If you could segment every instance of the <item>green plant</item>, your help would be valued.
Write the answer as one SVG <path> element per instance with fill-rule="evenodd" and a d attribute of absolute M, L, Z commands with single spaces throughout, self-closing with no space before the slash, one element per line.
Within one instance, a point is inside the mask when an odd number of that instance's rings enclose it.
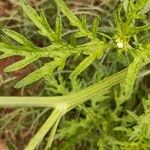
<path fill-rule="evenodd" d="M 92 27 L 88 28 L 86 16 L 82 16 L 81 19 L 77 18 L 62 0 L 55 0 L 58 7 L 58 13 L 54 29 L 51 28 L 43 12 L 44 11 L 37 13 L 33 8 L 23 1 L 20 2 L 21 6 L 26 14 L 32 21 L 38 29 L 39 34 L 46 37 L 51 42 L 50 46 L 40 48 L 36 46 L 28 40 L 22 35 L 14 31 L 7 29 L 3 29 L 4 37 L 0 44 L 2 54 L 0 57 L 1 59 L 16 55 L 22 56 L 23 59 L 5 68 L 5 72 L 12 72 L 20 69 L 36 61 L 41 58 L 50 58 L 50 61 L 31 73 L 15 85 L 15 88 L 19 88 L 24 87 L 46 76 L 52 76 L 53 72 L 63 70 L 68 58 L 79 58 L 80 56 L 84 56 L 82 62 L 77 66 L 75 66 L 69 77 L 72 88 L 72 92 L 68 93 L 69 89 L 66 89 L 60 74 L 58 81 L 62 83 L 59 85 L 57 84 L 57 80 L 54 79 L 53 85 L 57 90 L 57 94 L 60 94 L 64 96 L 42 97 L 0 97 L 0 106 L 2 107 L 7 106 L 24 107 L 28 106 L 53 108 L 51 114 L 36 134 L 31 140 L 25 149 L 30 150 L 35 149 L 40 143 L 47 133 L 50 131 L 45 149 L 50 149 L 53 140 L 57 141 L 67 139 L 71 141 L 62 148 L 65 149 L 75 149 L 76 145 L 82 143 L 82 140 L 90 144 L 92 150 L 97 148 L 106 150 L 110 147 L 115 150 L 131 148 L 142 149 L 148 149 L 150 145 L 148 144 L 150 140 L 149 133 L 149 114 L 148 105 L 146 100 L 141 104 L 144 109 L 140 110 L 140 114 L 136 114 L 137 110 L 133 107 L 136 103 L 131 98 L 135 81 L 139 70 L 149 64 L 150 50 L 150 43 L 141 41 L 140 39 L 141 33 L 143 37 L 148 32 L 149 34 L 150 24 L 147 20 L 145 15 L 149 10 L 150 0 L 140 0 L 136 1 L 132 0 L 125 0 L 120 3 L 117 10 L 114 15 L 115 31 L 113 35 L 109 32 L 107 36 L 104 32 L 99 35 L 99 18 L 94 19 Z M 82 86 L 78 80 L 78 76 L 93 63 L 97 60 L 103 61 L 107 54 L 108 58 L 113 57 L 112 61 L 123 63 L 124 62 L 128 64 L 120 68 L 126 68 L 121 71 L 117 67 L 108 74 L 104 74 L 105 80 L 101 75 L 100 81 L 92 85 L 81 90 Z M 59 122 L 63 116 L 79 105 L 78 109 L 84 110 L 85 117 L 80 117 L 80 124 L 75 120 L 69 122 L 70 127 L 67 125 L 54 136 Z M 60 11 L 68 18 L 71 25 L 77 28 L 77 32 L 72 35 L 70 42 L 66 42 L 62 38 L 62 19 L 60 13 Z M 86 139 L 93 130 L 95 134 L 97 128 L 99 135 L 95 135 L 95 140 L 91 141 Z M 90 108 L 82 104 L 90 99 L 91 103 Z M 84 38 L 84 43 L 80 44 L 78 42 L 79 38 Z M 113 91 L 109 89 L 120 82 L 120 86 L 115 87 Z M 85 131 L 80 134 L 77 132 L 81 127 Z M 114 72 L 118 72 L 108 77 L 106 77 Z M 115 106 L 112 106 L 110 100 L 112 100 Z M 105 98 L 110 101 L 105 103 Z M 56 145 L 51 149 L 57 149 Z M 103 67 L 109 68 L 109 66 L 105 65 Z M 90 132 L 85 133 L 88 128 Z M 108 94 L 109 98 L 104 96 Z M 141 24 L 141 20 L 145 20 Z M 95 76 L 99 72 L 96 71 Z M 56 90 L 49 89 L 54 92 Z M 77 137 L 78 141 L 74 141 Z"/>

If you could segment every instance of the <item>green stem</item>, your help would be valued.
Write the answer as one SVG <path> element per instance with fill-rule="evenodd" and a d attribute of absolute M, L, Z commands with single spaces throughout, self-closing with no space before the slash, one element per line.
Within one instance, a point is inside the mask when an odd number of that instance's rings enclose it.
<path fill-rule="evenodd" d="M 83 103 L 94 96 L 97 96 L 95 95 L 102 93 L 103 95 L 103 92 L 107 90 L 113 86 L 119 83 L 124 79 L 126 75 L 127 69 L 125 69 L 113 75 L 112 76 L 105 79 L 95 84 L 80 91 L 76 93 L 71 95 L 70 97 L 71 98 L 66 100 L 66 104 L 68 107 L 69 108 L 68 111 L 77 106 L 78 105 L 82 104 Z"/>
<path fill-rule="evenodd" d="M 0 107 L 33 107 L 31 106 L 36 107 L 56 107 L 59 103 L 60 105 L 61 100 L 65 99 L 65 96 L 59 97 L 61 96 L 58 96 L 54 97 L 0 97 Z"/>
<path fill-rule="evenodd" d="M 54 139 L 55 134 L 60 120 L 62 118 L 60 117 L 52 128 L 49 136 L 47 144 L 44 150 L 47 150 L 51 148 L 52 143 Z"/>
<path fill-rule="evenodd" d="M 86 101 L 96 95 L 100 93 L 102 93 L 121 81 L 125 78 L 127 70 L 125 69 L 117 73 L 112 76 L 105 79 L 95 84 L 80 91 L 75 93 L 71 93 L 68 95 L 64 96 L 46 97 L 0 97 L 0 107 L 32 107 L 30 106 L 39 107 L 52 107 L 57 108 L 61 106 L 65 106 L 70 109 L 67 110 L 69 110 Z"/>
<path fill-rule="evenodd" d="M 45 122 L 43 125 L 39 130 L 35 136 L 31 139 L 29 143 L 25 149 L 26 150 L 34 150 L 37 146 L 38 145 L 39 145 L 41 141 L 47 133 L 51 128 L 60 118 L 63 114 L 62 110 L 55 109 L 49 117 Z"/>

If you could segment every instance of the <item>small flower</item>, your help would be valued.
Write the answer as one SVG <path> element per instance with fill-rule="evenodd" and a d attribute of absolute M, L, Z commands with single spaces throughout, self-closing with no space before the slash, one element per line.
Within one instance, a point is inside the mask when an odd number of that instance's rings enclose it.
<path fill-rule="evenodd" d="M 117 47 L 121 49 L 122 48 L 124 47 L 124 44 L 121 42 L 117 42 Z"/>

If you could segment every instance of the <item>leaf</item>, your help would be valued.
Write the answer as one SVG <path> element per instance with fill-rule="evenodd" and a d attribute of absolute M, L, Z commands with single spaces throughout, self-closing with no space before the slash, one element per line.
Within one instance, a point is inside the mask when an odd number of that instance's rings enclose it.
<path fill-rule="evenodd" d="M 89 34 L 86 34 L 81 32 L 77 32 L 74 34 L 75 38 L 79 38 L 87 36 Z"/>
<path fill-rule="evenodd" d="M 125 80 L 123 84 L 122 85 L 121 93 L 123 99 L 124 96 L 124 99 L 128 99 L 131 95 L 133 91 L 133 87 L 138 73 L 140 69 L 149 63 L 150 63 L 150 51 L 149 53 L 150 46 L 148 43 L 147 45 L 143 45 L 143 47 L 139 50 L 136 49 L 136 53 L 132 55 L 134 55 L 134 60 L 130 65 L 128 69 L 127 75 Z"/>
<path fill-rule="evenodd" d="M 138 117 L 134 112 L 127 110 L 127 112 L 134 120 L 138 121 Z"/>
<path fill-rule="evenodd" d="M 129 0 L 123 0 L 123 7 L 126 13 L 128 12 L 129 4 Z"/>
<path fill-rule="evenodd" d="M 6 72 L 10 72 L 15 71 L 21 69 L 30 64 L 39 58 L 37 57 L 39 56 L 30 57 L 29 55 L 28 57 L 15 63 L 11 65 L 10 65 L 3 70 Z"/>
<path fill-rule="evenodd" d="M 0 55 L 0 59 L 3 59 L 14 55 L 14 53 L 12 52 L 8 52 L 10 53 L 7 53 Z"/>
<path fill-rule="evenodd" d="M 147 4 L 148 7 L 150 1 L 148 0 L 138 0 L 135 4 L 135 9 L 138 11 L 144 10 L 142 9 L 145 8 Z M 146 9 L 145 10 L 146 12 Z"/>
<path fill-rule="evenodd" d="M 44 65 L 46 66 L 41 67 L 41 68 L 31 73 L 26 77 L 20 81 L 15 85 L 15 88 L 20 88 L 28 85 L 38 80 L 47 75 L 50 75 L 51 77 L 51 73 L 52 75 L 54 69 L 56 68 L 58 64 L 54 61 L 46 64 Z"/>
<path fill-rule="evenodd" d="M 57 15 L 55 29 L 58 40 L 61 40 L 62 30 L 62 23 L 61 16 L 59 15 Z"/>
<path fill-rule="evenodd" d="M 82 27 L 84 30 L 88 31 L 87 26 L 87 20 L 85 15 L 83 15 L 81 19 Z"/>
<path fill-rule="evenodd" d="M 149 10 L 150 12 L 150 0 L 148 0 L 145 6 L 144 7 L 143 9 L 142 7 L 141 14 L 146 14 Z"/>
<path fill-rule="evenodd" d="M 31 46 L 32 48 L 33 44 L 27 40 L 24 36 L 14 31 L 7 29 L 3 29 L 3 31 L 5 34 L 19 43 L 26 46 Z"/>
<path fill-rule="evenodd" d="M 99 18 L 97 16 L 94 20 L 92 28 L 92 32 L 94 37 L 95 37 L 96 39 L 98 30 L 99 24 Z"/>
<path fill-rule="evenodd" d="M 126 78 L 122 86 L 121 93 L 121 97 L 124 99 L 128 99 L 131 95 L 133 92 L 133 88 L 137 75 L 138 71 L 139 71 L 141 66 L 140 65 L 140 61 L 141 60 L 137 59 L 132 63 L 131 63 L 128 69 Z"/>
<path fill-rule="evenodd" d="M 97 55 L 95 54 L 91 54 L 91 55 L 84 59 L 75 70 L 71 73 L 70 78 L 75 78 L 85 69 L 97 58 Z"/>
<path fill-rule="evenodd" d="M 147 24 L 139 27 L 134 27 L 134 30 L 140 32 L 138 31 L 149 30 L 150 28 L 150 23 Z"/>
<path fill-rule="evenodd" d="M 48 23 L 47 19 L 46 19 L 43 11 L 40 12 L 40 15 L 38 15 L 36 11 L 29 5 L 21 1 L 21 3 L 20 1 L 21 6 L 26 14 L 32 21 L 40 30 L 40 31 L 38 32 L 44 36 L 46 36 L 49 40 L 53 42 L 53 41 L 57 40 L 55 33 L 50 27 Z"/>
<path fill-rule="evenodd" d="M 23 46 L 19 46 L 11 44 L 8 44 L 0 42 L 0 47 L 1 47 L 0 51 L 6 54 L 10 54 L 15 55 L 25 56 L 29 54 L 30 52 L 34 52 L 35 51 L 36 53 L 36 49 L 38 53 L 39 51 L 39 49 L 37 48 Z"/>
<path fill-rule="evenodd" d="M 64 0 L 55 0 L 56 3 L 59 8 L 63 13 L 69 20 L 72 25 L 77 27 L 81 29 L 82 31 L 82 25 L 80 21 L 79 20 L 67 6 L 63 1 Z"/>

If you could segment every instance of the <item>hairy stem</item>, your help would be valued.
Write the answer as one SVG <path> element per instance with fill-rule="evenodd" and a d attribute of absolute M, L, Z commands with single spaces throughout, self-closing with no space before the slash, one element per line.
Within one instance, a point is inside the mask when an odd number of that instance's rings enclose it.
<path fill-rule="evenodd" d="M 57 121 L 58 120 L 60 119 L 63 114 L 62 110 L 55 109 L 45 122 L 41 128 L 39 130 L 35 136 L 31 139 L 29 143 L 25 149 L 26 150 L 34 150 L 37 146 L 38 145 L 39 145 L 41 141 L 51 128 Z"/>
<path fill-rule="evenodd" d="M 74 93 L 71 93 L 66 96 L 45 97 L 0 97 L 0 107 L 23 107 L 27 106 L 40 107 L 52 107 L 56 108 L 62 106 L 67 105 L 68 109 L 69 110 L 75 107 L 80 104 L 85 102 L 87 100 L 100 93 L 102 93 L 106 90 L 108 90 L 108 89 L 122 81 L 125 78 L 126 74 L 126 68 L 118 73 L 114 74 L 114 75 L 103 80 L 78 92 Z"/>

